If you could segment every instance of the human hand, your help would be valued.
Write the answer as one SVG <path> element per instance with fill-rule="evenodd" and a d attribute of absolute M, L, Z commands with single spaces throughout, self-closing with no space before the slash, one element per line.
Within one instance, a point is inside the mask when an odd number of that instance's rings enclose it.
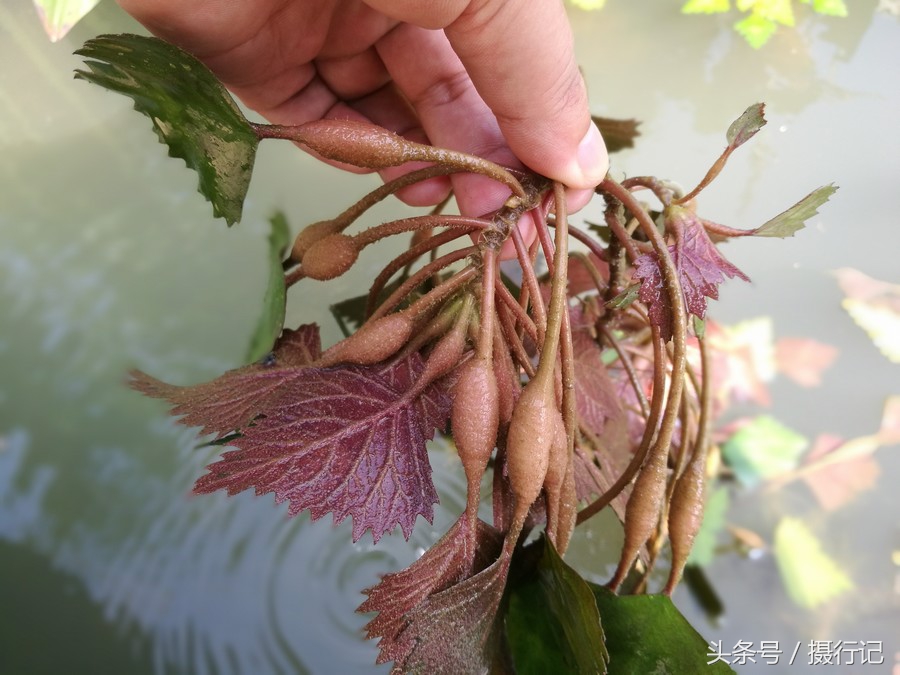
<path fill-rule="evenodd" d="M 585 88 L 573 54 L 570 28 L 561 0 L 191 0 L 118 0 L 122 7 L 155 33 L 199 57 L 245 104 L 276 124 L 294 125 L 322 118 L 350 118 L 370 121 L 412 140 L 472 153 L 510 167 L 522 164 L 535 171 L 570 186 L 570 211 L 589 202 L 591 190 L 604 176 L 609 165 L 603 140 L 590 120 Z M 462 175 L 450 179 L 462 213 L 476 216 L 500 207 L 508 192 L 506 188 L 480 176 Z M 447 178 L 437 178 L 406 189 L 400 196 L 410 204 L 425 205 L 440 202 L 451 186 Z M 387 180 L 405 171 L 398 168 L 380 172 Z"/>

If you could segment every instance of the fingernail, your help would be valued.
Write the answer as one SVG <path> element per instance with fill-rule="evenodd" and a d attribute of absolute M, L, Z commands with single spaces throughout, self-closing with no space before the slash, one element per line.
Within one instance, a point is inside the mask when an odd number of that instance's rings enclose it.
<path fill-rule="evenodd" d="M 592 121 L 588 130 L 579 144 L 577 151 L 577 160 L 579 172 L 582 179 L 581 184 L 575 187 L 594 187 L 602 181 L 608 171 L 609 165 L 608 156 L 605 144 L 599 131 Z"/>

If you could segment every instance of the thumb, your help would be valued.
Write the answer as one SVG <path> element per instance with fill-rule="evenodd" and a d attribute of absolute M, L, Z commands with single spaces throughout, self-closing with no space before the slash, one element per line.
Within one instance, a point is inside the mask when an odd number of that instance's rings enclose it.
<path fill-rule="evenodd" d="M 590 118 L 585 85 L 575 60 L 571 29 L 561 0 L 470 0 L 460 15 L 444 31 L 468 72 L 478 92 L 494 113 L 506 140 L 514 154 L 531 169 L 574 188 L 593 188 L 604 178 L 609 166 L 606 148 L 600 133 Z"/>

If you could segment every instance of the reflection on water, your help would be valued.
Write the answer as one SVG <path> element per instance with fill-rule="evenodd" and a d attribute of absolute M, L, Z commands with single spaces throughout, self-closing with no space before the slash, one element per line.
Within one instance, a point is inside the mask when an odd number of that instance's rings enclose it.
<path fill-rule="evenodd" d="M 169 421 L 159 403 L 142 399 L 123 388 L 124 373 L 134 366 L 178 384 L 202 381 L 236 365 L 245 351 L 265 279 L 266 216 L 282 207 L 298 225 L 332 215 L 367 183 L 323 168 L 290 147 L 262 147 L 243 222 L 229 232 L 194 190 L 196 178 L 158 145 L 148 125 L 123 99 L 71 80 L 72 49 L 97 32 L 134 29 L 113 5 L 105 5 L 58 46 L 45 43 L 27 0 L 0 5 L 0 428 L 0 604 L 16 623 L 0 623 L 0 672 L 371 673 L 376 649 L 360 637 L 366 618 L 355 614 L 361 589 L 410 562 L 448 527 L 464 503 L 464 482 L 452 453 L 438 446 L 432 456 L 441 500 L 433 529 L 421 520 L 409 544 L 398 536 L 351 545 L 350 525 L 287 518 L 270 496 L 189 496 L 191 484 L 215 453 Z M 775 390 L 776 410 L 796 411 L 793 426 L 812 434 L 829 418 L 846 437 L 870 431 L 884 395 L 897 391 L 897 378 L 836 308 L 837 293 L 823 271 L 847 264 L 896 281 L 896 261 L 859 243 L 859 231 L 897 241 L 885 200 L 898 173 L 899 142 L 893 129 L 899 94 L 880 70 L 899 60 L 896 18 L 872 14 L 875 2 L 862 2 L 845 21 L 814 18 L 755 54 L 715 18 L 680 18 L 674 6 L 653 11 L 619 2 L 596 14 L 573 13 L 578 44 L 597 112 L 645 119 L 639 145 L 614 163 L 690 182 L 700 176 L 721 145 L 723 125 L 753 100 L 769 101 L 770 128 L 729 169 L 709 199 L 710 213 L 733 225 L 757 225 L 816 185 L 836 181 L 843 189 L 814 228 L 787 242 L 738 242 L 727 255 L 755 278 L 755 286 L 727 285 L 717 312 L 728 321 L 767 312 L 787 334 L 815 335 L 845 350 L 834 375 L 860 406 L 850 408 L 841 393 L 816 399 L 814 415 L 807 391 Z M 723 639 L 884 638 L 897 598 L 872 590 L 889 588 L 883 568 L 897 502 L 886 490 L 867 495 L 830 522 L 829 549 L 849 567 L 868 605 L 842 603 L 814 618 L 786 604 L 774 566 L 731 558 L 709 571 L 719 591 L 735 608 L 728 627 L 704 633 Z M 361 259 L 357 275 L 312 290 L 310 306 L 293 299 L 287 323 L 318 321 L 326 344 L 339 336 L 326 305 L 358 292 L 377 267 L 378 252 Z M 574 564 L 602 581 L 619 545 L 619 532 L 600 523 L 574 542 Z M 773 518 L 752 494 L 737 507 L 762 530 Z M 898 462 L 883 460 L 882 487 L 900 478 Z M 808 496 L 796 491 L 789 508 L 808 511 Z M 67 621 L 40 620 L 56 612 Z"/>

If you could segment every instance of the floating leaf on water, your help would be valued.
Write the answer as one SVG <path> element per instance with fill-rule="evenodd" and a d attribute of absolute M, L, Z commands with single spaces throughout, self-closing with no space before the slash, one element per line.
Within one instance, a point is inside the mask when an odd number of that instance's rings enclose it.
<path fill-rule="evenodd" d="M 779 338 L 775 345 L 775 355 L 778 371 L 788 377 L 796 383 L 805 387 L 814 387 L 822 384 L 822 373 L 831 366 L 837 357 L 838 349 L 834 346 L 825 344 L 809 338 L 788 338 Z"/>
<path fill-rule="evenodd" d="M 605 5 L 607 0 L 570 0 L 571 4 L 574 6 L 584 10 L 601 10 Z"/>
<path fill-rule="evenodd" d="M 845 17 L 849 14 L 847 7 L 843 0 L 800 0 L 805 4 L 812 4 L 815 12 L 823 15 L 832 16 Z"/>
<path fill-rule="evenodd" d="M 755 14 L 751 14 L 735 23 L 733 27 L 745 40 L 752 48 L 757 49 L 761 48 L 771 37 L 775 32 L 777 28 L 777 24 L 773 21 L 764 17 Z"/>
<path fill-rule="evenodd" d="M 70 30 L 100 2 L 100 0 L 33 0 L 44 28 L 51 42 L 56 42 L 63 38 Z"/>
<path fill-rule="evenodd" d="M 804 458 L 803 465 L 800 470 L 804 481 L 813 493 L 820 505 L 827 511 L 836 510 L 852 500 L 861 492 L 874 487 L 880 474 L 880 469 L 872 454 L 881 446 L 877 435 L 860 437 L 846 442 L 839 437 L 821 433 L 816 439 L 811 450 Z"/>
<path fill-rule="evenodd" d="M 854 587 L 853 582 L 834 560 L 823 551 L 821 543 L 800 519 L 784 517 L 776 527 L 774 538 L 774 554 L 789 597 L 797 604 L 808 609 L 813 609 Z"/>
<path fill-rule="evenodd" d="M 771 403 L 767 383 L 775 377 L 775 356 L 773 338 L 774 331 L 771 317 L 765 316 L 747 320 L 731 326 L 722 326 L 710 321 L 706 321 L 706 338 L 709 349 L 713 382 L 712 390 L 715 404 L 723 410 L 734 403 L 752 402 L 766 407 Z"/>
<path fill-rule="evenodd" d="M 730 499 L 727 487 L 719 486 L 709 494 L 706 500 L 702 524 L 695 538 L 688 561 L 688 565 L 704 566 L 710 564 L 714 558 L 717 536 L 725 527 L 727 511 L 730 503 Z"/>
<path fill-rule="evenodd" d="M 793 26 L 795 22 L 792 4 L 793 0 L 754 0 L 752 7 L 753 13 L 784 25 Z"/>
<path fill-rule="evenodd" d="M 846 297 L 841 304 L 854 320 L 869 336 L 878 349 L 890 360 L 895 363 L 900 363 L 900 285 L 880 281 L 852 268 L 840 268 L 835 273 L 839 284 Z"/>
<path fill-rule="evenodd" d="M 754 486 L 763 480 L 777 476 L 795 469 L 801 456 L 809 444 L 806 438 L 785 426 L 770 416 L 762 415 L 752 420 L 737 431 L 723 444 L 722 453 L 725 460 L 732 469 L 739 480 L 748 487 Z"/>
<path fill-rule="evenodd" d="M 882 419 L 878 435 L 882 444 L 887 445 L 900 443 L 900 395 L 889 396 L 885 403 Z"/>
<path fill-rule="evenodd" d="M 730 0 L 688 0 L 681 8 L 681 12 L 685 14 L 713 14 L 726 12 L 730 10 Z"/>
<path fill-rule="evenodd" d="M 87 70 L 76 70 L 75 77 L 89 81 L 132 98 L 136 109 L 149 117 L 160 140 L 168 146 L 170 156 L 182 158 L 199 176 L 199 191 L 212 203 L 214 215 L 224 217 L 229 226 L 240 220 L 244 200 L 250 182 L 258 141 L 257 135 L 220 82 L 202 63 L 182 50 L 160 39 L 136 35 L 105 35 L 89 40 L 75 53 L 86 58 Z"/>

